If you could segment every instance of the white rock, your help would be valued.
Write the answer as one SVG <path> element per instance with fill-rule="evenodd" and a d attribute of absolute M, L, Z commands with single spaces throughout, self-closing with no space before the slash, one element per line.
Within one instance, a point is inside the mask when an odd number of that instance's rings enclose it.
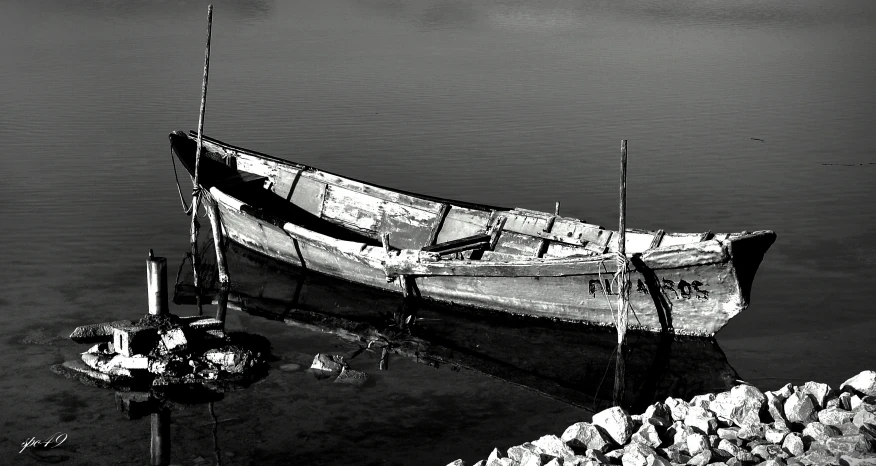
<path fill-rule="evenodd" d="M 466 462 L 461 459 L 457 459 L 457 460 L 447 464 L 447 466 L 466 466 Z"/>
<path fill-rule="evenodd" d="M 563 458 L 575 456 L 575 452 L 563 441 L 558 437 L 554 435 L 546 435 L 530 443 L 542 449 L 544 453 L 557 458 Z"/>
<path fill-rule="evenodd" d="M 561 436 L 561 440 L 569 446 L 597 450 L 604 453 L 612 449 L 613 441 L 606 431 L 598 427 L 586 422 L 579 422 L 568 427 Z"/>
<path fill-rule="evenodd" d="M 840 387 L 840 390 L 845 391 L 849 389 L 854 392 L 860 393 L 871 396 L 876 396 L 876 371 L 868 370 L 860 373 L 844 382 Z"/>
<path fill-rule="evenodd" d="M 341 370 L 343 366 L 342 361 L 338 361 L 338 358 L 326 354 L 318 353 L 314 358 L 310 369 L 332 372 L 337 372 Z"/>
<path fill-rule="evenodd" d="M 655 426 L 649 423 L 645 423 L 631 436 L 631 441 L 635 441 L 649 446 L 656 449 L 662 442 Z"/>
<path fill-rule="evenodd" d="M 796 423 L 808 423 L 817 420 L 816 404 L 814 400 L 810 395 L 801 393 L 794 393 L 784 402 L 784 413 L 788 421 Z"/>
<path fill-rule="evenodd" d="M 717 428 L 718 422 L 717 418 L 713 412 L 709 411 L 702 407 L 698 406 L 691 406 L 683 422 L 687 425 L 707 435 L 715 433 Z"/>
<path fill-rule="evenodd" d="M 593 424 L 602 427 L 607 432 L 614 442 L 620 445 L 626 444 L 629 440 L 633 432 L 633 425 L 632 420 L 628 414 L 620 407 L 612 407 L 595 414 L 592 419 Z"/>
<path fill-rule="evenodd" d="M 831 389 L 827 384 L 809 381 L 799 388 L 799 392 L 806 393 L 812 396 L 818 408 L 824 408 L 827 398 L 831 391 Z"/>
<path fill-rule="evenodd" d="M 852 420 L 854 416 L 854 413 L 837 407 L 829 408 L 819 411 L 817 415 L 819 422 L 825 425 L 834 426 L 839 426 Z"/>
<path fill-rule="evenodd" d="M 728 392 L 724 392 L 717 395 L 714 401 L 711 402 L 710 408 L 718 417 L 732 421 L 736 425 L 741 427 L 748 424 L 760 423 L 759 413 L 761 409 L 766 401 L 766 397 L 760 390 L 753 386 L 749 385 L 739 385 L 734 387 Z"/>
<path fill-rule="evenodd" d="M 701 452 L 709 449 L 709 442 L 708 438 L 704 435 L 698 433 L 688 434 L 686 442 L 688 452 L 692 455 L 696 455 Z"/>
<path fill-rule="evenodd" d="M 804 446 L 803 441 L 799 434 L 795 433 L 791 433 L 786 436 L 782 444 L 782 448 L 786 451 L 793 456 L 799 456 L 803 454 L 804 450 Z"/>

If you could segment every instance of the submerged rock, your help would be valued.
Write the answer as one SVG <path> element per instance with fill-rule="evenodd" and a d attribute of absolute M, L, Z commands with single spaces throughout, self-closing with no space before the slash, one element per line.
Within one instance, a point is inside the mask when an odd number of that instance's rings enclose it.
<path fill-rule="evenodd" d="M 364 384 L 367 380 L 367 376 L 364 372 L 348 369 L 345 367 L 343 367 L 340 373 L 334 381 L 334 383 L 348 384 L 353 385 L 360 385 Z"/>
<path fill-rule="evenodd" d="M 340 372 L 346 365 L 342 356 L 336 355 L 329 355 L 321 353 L 318 353 L 314 358 L 311 365 L 311 369 L 330 372 Z"/>

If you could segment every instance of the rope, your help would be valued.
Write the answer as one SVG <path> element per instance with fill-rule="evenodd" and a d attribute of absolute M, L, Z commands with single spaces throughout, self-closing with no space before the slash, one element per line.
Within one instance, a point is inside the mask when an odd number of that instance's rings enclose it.
<path fill-rule="evenodd" d="M 620 278 L 622 273 L 628 273 L 630 270 L 629 266 L 630 262 L 625 255 L 620 254 L 619 250 L 614 252 L 617 269 L 609 285 L 616 283 L 618 284 L 619 293 L 624 293 L 627 305 L 632 312 L 638 324 L 641 326 L 641 323 L 635 310 L 629 300 L 629 294 L 631 287 L 626 283 L 620 284 Z M 604 286 L 604 282 L 601 274 L 602 270 L 598 268 L 598 273 L 601 289 L 611 312 L 614 321 L 617 325 L 620 314 L 620 308 L 616 314 Z M 600 265 L 608 274 L 604 259 L 600 260 Z"/>
<path fill-rule="evenodd" d="M 191 215 L 192 209 L 192 205 L 187 205 L 182 194 L 181 187 L 178 178 L 178 173 L 175 164 L 175 159 L 172 146 L 171 145 L 170 151 L 170 155 L 174 172 L 176 184 L 178 191 L 179 196 L 184 212 L 187 216 Z M 200 194 L 200 188 L 196 187 L 193 191 L 193 197 Z"/>

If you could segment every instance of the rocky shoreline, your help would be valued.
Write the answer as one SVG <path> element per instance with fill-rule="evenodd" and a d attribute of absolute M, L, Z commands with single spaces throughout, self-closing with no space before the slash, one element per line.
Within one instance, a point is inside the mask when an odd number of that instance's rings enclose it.
<path fill-rule="evenodd" d="M 595 414 L 591 422 L 579 422 L 568 427 L 561 436 L 549 435 L 502 451 L 494 448 L 487 458 L 477 462 L 472 466 L 598 466 L 602 465 L 647 466 L 693 465 L 738 466 L 760 465 L 767 466 L 876 466 L 876 371 L 863 371 L 834 389 L 824 383 L 808 382 L 800 386 L 786 385 L 780 389 L 764 393 L 752 385 L 739 385 L 726 392 L 694 396 L 690 401 L 672 398 L 651 405 L 641 414 L 630 415 L 621 407 L 613 407 Z M 447 466 L 469 466 L 462 459 L 451 462 Z"/>

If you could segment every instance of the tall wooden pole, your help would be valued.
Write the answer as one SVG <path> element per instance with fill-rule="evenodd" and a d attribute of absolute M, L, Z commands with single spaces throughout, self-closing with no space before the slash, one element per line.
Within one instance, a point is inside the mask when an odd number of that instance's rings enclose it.
<path fill-rule="evenodd" d="M 626 215 L 626 185 L 627 163 L 627 140 L 621 140 L 621 164 L 620 187 L 620 207 L 618 237 L 618 284 L 619 291 L 618 296 L 618 308 L 617 325 L 618 345 L 622 345 L 624 341 L 627 329 L 628 317 L 628 312 L 627 293 L 629 288 L 627 284 L 628 279 L 627 275 L 625 245 Z"/>
<path fill-rule="evenodd" d="M 210 51 L 212 17 L 213 7 L 211 3 L 208 7 L 207 34 L 207 38 L 203 79 L 199 113 L 197 146 L 193 182 L 192 218 L 190 230 L 190 236 L 193 271 L 193 280 L 196 292 L 196 299 L 200 315 L 203 312 L 201 303 L 199 278 L 198 271 L 200 265 L 200 261 L 198 255 L 197 240 L 199 227 L 197 220 L 200 196 L 199 187 L 199 166 L 202 149 L 202 135 L 207 93 Z"/>

